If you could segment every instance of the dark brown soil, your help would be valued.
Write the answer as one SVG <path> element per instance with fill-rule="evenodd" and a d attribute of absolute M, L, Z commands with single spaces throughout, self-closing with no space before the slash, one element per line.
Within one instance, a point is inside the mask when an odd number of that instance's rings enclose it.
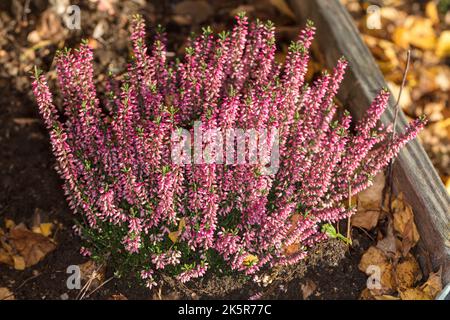
<path fill-rule="evenodd" d="M 74 217 L 67 207 L 61 187 L 61 181 L 54 170 L 54 162 L 47 134 L 38 115 L 36 105 L 32 97 L 28 74 L 33 64 L 39 64 L 46 70 L 50 69 L 52 58 L 59 44 L 53 43 L 42 49 L 35 50 L 35 58 L 19 62 L 19 55 L 30 46 L 26 37 L 36 26 L 37 22 L 48 6 L 47 1 L 33 1 L 24 21 L 17 22 L 22 1 L 3 1 L 0 5 L 0 17 L 7 35 L 2 35 L 4 42 L 0 47 L 9 56 L 0 63 L 5 69 L 0 72 L 0 226 L 4 217 L 12 219 L 17 223 L 23 222 L 29 225 L 36 210 L 48 221 L 60 223 L 55 238 L 58 244 L 57 249 L 38 264 L 24 271 L 18 271 L 0 263 L 0 287 L 9 287 L 17 299 L 60 299 L 65 296 L 73 299 L 79 293 L 75 290 L 67 290 L 66 283 L 68 265 L 79 264 L 87 260 L 79 254 L 80 242 L 71 229 Z M 136 11 L 143 13 L 150 25 L 160 23 L 166 25 L 170 38 L 170 50 L 178 51 L 191 29 L 198 30 L 198 25 L 180 26 L 171 20 L 167 12 L 176 1 L 164 1 L 161 6 L 149 4 L 139 9 L 129 1 L 120 1 L 119 9 L 113 17 L 97 11 L 85 1 L 73 1 L 80 3 L 87 17 L 83 23 L 88 23 L 81 32 L 69 34 L 61 40 L 69 46 L 78 42 L 81 37 L 89 36 L 99 21 L 104 20 L 110 24 L 104 36 L 105 44 L 100 44 L 96 54 L 98 58 L 97 71 L 104 71 L 108 62 L 123 63 L 127 60 L 127 41 L 123 20 Z M 369 237 L 355 230 L 353 235 L 355 244 L 335 266 L 319 264 L 308 269 L 303 277 L 297 277 L 288 283 L 280 282 L 268 297 L 283 299 L 302 299 L 301 285 L 310 280 L 318 286 L 310 299 L 356 299 L 365 285 L 366 276 L 356 269 L 360 256 L 370 243 Z M 114 279 L 92 295 L 89 299 L 106 299 L 119 292 L 130 299 L 175 298 L 185 297 L 185 292 L 175 293 L 170 286 L 163 287 L 161 297 L 156 290 L 151 292 L 126 279 Z M 296 25 L 292 19 L 281 15 L 273 8 L 267 5 L 265 9 L 255 9 L 249 16 L 265 19 L 269 18 L 282 28 L 279 38 L 282 44 L 295 35 L 292 31 Z M 221 1 L 214 8 L 214 14 L 203 23 L 212 23 L 217 30 L 229 23 L 231 8 L 237 8 L 243 1 Z M 227 297 L 231 298 L 248 298 L 248 291 L 237 290 Z M 261 1 L 245 1 L 247 5 L 259 8 Z M 17 119 L 26 119 L 25 123 L 17 123 Z M 198 295 L 190 298 L 212 298 Z M 109 269 L 106 278 L 114 272 Z"/>

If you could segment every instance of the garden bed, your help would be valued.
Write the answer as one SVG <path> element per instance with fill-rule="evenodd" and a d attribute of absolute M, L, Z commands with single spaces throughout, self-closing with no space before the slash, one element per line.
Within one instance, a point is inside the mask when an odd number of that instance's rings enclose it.
<path fill-rule="evenodd" d="M 2 90 L 1 104 L 5 107 L 0 119 L 0 148 L 2 152 L 2 161 L 0 166 L 2 189 L 6 190 L 0 197 L 0 215 L 4 217 L 31 225 L 36 214 L 58 226 L 54 236 L 58 247 L 38 264 L 24 271 L 18 271 L 0 264 L 0 287 L 9 287 L 17 299 L 46 299 L 75 298 L 78 293 L 66 289 L 66 269 L 69 264 L 79 264 L 87 260 L 78 254 L 80 245 L 78 238 L 73 235 L 71 228 L 73 217 L 66 205 L 59 179 L 53 169 L 54 159 L 51 155 L 47 135 L 39 119 L 29 85 L 25 80 L 27 76 L 24 68 L 14 82 L 7 78 L 0 79 Z M 404 193 L 408 202 L 413 206 L 417 225 L 421 234 L 421 241 L 417 254 L 423 270 L 436 271 L 440 266 L 444 266 L 444 283 L 448 282 L 449 270 L 448 261 L 449 247 L 448 196 L 423 150 L 417 142 L 411 142 L 397 159 L 394 173 L 396 189 Z M 342 54 L 350 61 L 350 69 L 347 73 L 339 98 L 352 112 L 355 117 L 359 118 L 363 109 L 369 105 L 377 90 L 385 86 L 381 76 L 370 54 L 362 43 L 348 16 L 337 1 L 290 1 L 302 21 L 306 16 L 316 21 L 318 32 L 315 42 L 320 46 L 327 44 L 327 55 L 323 57 L 327 67 L 331 67 Z M 371 240 L 364 231 L 353 229 L 354 246 L 348 249 L 343 259 L 334 265 L 320 264 L 310 267 L 302 277 L 298 275 L 288 283 L 278 283 L 276 290 L 269 297 L 275 298 L 300 299 L 304 297 L 305 291 L 313 283 L 316 288 L 309 298 L 322 299 L 356 299 L 365 287 L 366 276 L 356 268 L 361 256 L 371 244 Z M 127 279 L 114 279 L 88 298 L 105 299 L 120 294 L 130 299 L 137 298 L 149 299 L 186 297 L 190 290 L 177 290 L 169 285 L 165 286 L 161 292 L 155 291 L 150 292 Z M 110 41 L 108 45 L 97 44 L 111 56 L 125 57 L 123 43 L 113 47 L 114 34 L 119 34 L 123 24 L 103 13 L 91 10 L 93 25 L 88 27 L 91 32 L 94 28 L 94 21 L 107 20 L 114 27 L 103 36 Z M 170 21 L 168 27 L 169 35 L 177 33 L 174 38 L 169 39 L 174 53 L 183 47 L 183 38 L 188 35 L 190 27 L 177 25 Z M 150 23 L 167 23 L 164 8 L 140 8 Z M 40 16 L 31 14 L 29 23 L 15 38 L 17 52 L 29 47 L 25 37 L 34 26 L 32 21 Z M 214 21 L 219 30 L 231 20 L 225 4 L 223 8 L 205 22 Z M 48 58 L 60 44 L 54 44 L 37 51 L 38 58 L 50 65 Z M 292 29 L 302 24 L 284 17 L 289 22 L 283 37 L 292 37 Z M 228 298 L 248 298 L 248 292 L 235 290 Z M 392 108 L 384 116 L 383 121 L 392 122 L 393 114 Z M 195 295 L 189 298 L 211 298 L 215 295 L 203 295 L 194 290 Z M 70 39 L 68 43 L 76 43 L 80 37 L 79 33 Z M 106 63 L 100 59 L 98 63 L 99 70 L 105 68 Z M 400 116 L 399 127 L 405 126 L 404 116 Z M 106 270 L 106 277 L 112 276 L 112 270 Z M 370 235 L 376 239 L 376 231 L 371 231 Z M 272 17 L 278 16 L 277 8 Z M 391 108 L 395 102 L 391 99 Z"/>

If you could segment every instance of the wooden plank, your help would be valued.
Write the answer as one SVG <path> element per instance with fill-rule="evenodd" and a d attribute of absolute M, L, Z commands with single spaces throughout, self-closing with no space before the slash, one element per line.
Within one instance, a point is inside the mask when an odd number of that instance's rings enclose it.
<path fill-rule="evenodd" d="M 303 21 L 310 19 L 314 22 L 317 28 L 316 40 L 326 61 L 327 67 L 333 67 L 341 56 L 347 57 L 350 67 L 337 97 L 348 107 L 354 118 L 360 119 L 379 90 L 387 86 L 381 73 L 371 53 L 363 42 L 351 16 L 338 0 L 289 0 L 290 4 L 297 16 Z M 419 255 L 427 256 L 435 271 L 442 266 L 444 283 L 450 283 L 450 231 L 449 210 L 450 199 L 447 192 L 423 148 L 418 141 L 414 139 L 400 153 L 394 165 L 394 181 L 395 189 L 404 193 L 406 199 L 414 209 L 415 219 L 421 238 L 419 245 Z M 382 117 L 381 121 L 386 124 L 393 123 L 395 99 L 391 97 L 388 108 Z M 398 132 L 402 131 L 407 122 L 403 112 L 400 113 L 397 125 Z"/>

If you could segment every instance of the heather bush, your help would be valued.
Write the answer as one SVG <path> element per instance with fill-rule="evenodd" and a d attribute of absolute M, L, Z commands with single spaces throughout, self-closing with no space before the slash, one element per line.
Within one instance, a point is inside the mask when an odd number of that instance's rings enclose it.
<path fill-rule="evenodd" d="M 56 61 L 59 86 L 64 100 L 61 113 L 54 105 L 45 77 L 37 72 L 33 84 L 34 93 L 51 139 L 59 173 L 64 181 L 64 190 L 71 208 L 80 220 L 76 228 L 86 242 L 82 254 L 106 259 L 118 269 L 136 273 L 152 288 L 161 271 L 183 282 L 203 276 L 207 272 L 237 272 L 250 276 L 266 269 L 293 264 L 304 258 L 311 246 L 327 237 L 321 226 L 350 217 L 355 208 L 345 206 L 345 199 L 370 186 L 373 178 L 424 125 L 423 119 L 416 120 L 401 134 L 391 135 L 392 129 L 384 126 L 378 121 L 387 104 L 389 93 L 384 89 L 377 95 L 364 117 L 350 128 L 352 116 L 338 108 L 334 100 L 348 64 L 344 59 L 339 60 L 331 74 L 324 73 L 310 85 L 305 83 L 310 47 L 315 30 L 310 22 L 290 46 L 284 65 L 278 64 L 274 59 L 276 48 L 273 23 L 249 22 L 244 15 L 239 15 L 233 30 L 215 35 L 206 27 L 200 36 L 191 39 L 183 59 L 167 60 L 164 32 L 158 33 L 151 48 L 147 48 L 142 18 L 134 16 L 131 36 L 133 59 L 121 80 L 113 76 L 108 77 L 105 94 L 97 95 L 94 84 L 92 51 L 85 42 L 76 50 L 66 50 L 57 54 Z M 180 153 L 184 161 L 174 161 L 173 155 L 177 145 L 172 137 L 182 128 L 193 134 L 196 122 L 201 122 L 200 130 L 241 128 L 245 130 L 275 128 L 277 133 L 265 136 L 269 151 L 276 144 L 279 158 L 277 170 L 264 173 L 267 162 L 226 163 L 217 161 L 190 161 L 186 154 Z M 212 140 L 207 138 L 199 146 L 202 151 Z M 252 151 L 244 150 L 244 159 L 250 159 Z"/>

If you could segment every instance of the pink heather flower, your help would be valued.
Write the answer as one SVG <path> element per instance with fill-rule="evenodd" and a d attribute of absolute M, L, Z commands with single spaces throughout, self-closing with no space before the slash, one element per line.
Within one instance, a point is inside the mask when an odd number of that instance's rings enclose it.
<path fill-rule="evenodd" d="M 205 274 L 208 268 L 208 264 L 204 264 L 200 264 L 194 267 L 193 269 L 185 271 L 178 275 L 177 278 L 180 282 L 185 283 L 193 279 L 201 277 Z"/>
<path fill-rule="evenodd" d="M 86 257 L 90 257 L 92 254 L 92 253 L 88 248 L 82 247 L 80 249 L 80 254 Z"/>
<path fill-rule="evenodd" d="M 216 36 L 206 27 L 203 34 L 189 41 L 184 58 L 175 61 L 167 57 L 164 32 L 159 32 L 151 46 L 145 43 L 145 23 L 140 16 L 133 17 L 131 37 L 133 60 L 120 80 L 111 75 L 107 79 L 105 95 L 98 95 L 94 85 L 93 52 L 85 43 L 77 50 L 59 52 L 56 58 L 57 77 L 63 100 L 61 108 L 65 121 L 61 121 L 44 76 L 37 73 L 33 80 L 33 91 L 45 125 L 49 132 L 58 172 L 64 181 L 64 189 L 70 208 L 81 216 L 88 227 L 115 243 L 120 240 L 119 248 L 105 248 L 111 252 L 121 252 L 130 259 L 146 265 L 140 276 L 150 288 L 157 284 L 156 270 L 171 274 L 183 283 L 203 276 L 214 261 L 207 261 L 211 253 L 218 255 L 228 268 L 249 275 L 256 275 L 264 268 L 295 264 L 306 256 L 310 247 L 327 237 L 321 230 L 322 224 L 337 222 L 354 214 L 354 209 L 344 208 L 341 204 L 351 188 L 352 196 L 371 185 L 373 179 L 424 126 L 424 119 L 415 120 L 393 138 L 392 129 L 378 122 L 388 104 L 389 94 L 385 89 L 378 94 L 361 120 L 350 131 L 351 117 L 346 111 L 342 115 L 334 101 L 348 64 L 340 58 L 331 74 L 324 73 L 311 84 L 304 83 L 315 29 L 310 22 L 289 48 L 284 66 L 275 61 L 275 30 L 272 23 L 249 22 L 244 15 L 238 15 L 231 31 Z M 220 134 L 236 149 L 240 142 L 250 143 L 250 137 L 235 138 L 228 129 L 254 130 L 268 146 L 252 152 L 247 148 L 231 162 L 197 161 L 173 162 L 172 152 L 178 148 L 171 135 L 182 127 L 193 136 L 197 131 L 203 135 L 203 141 L 193 141 L 193 150 L 211 150 L 211 159 L 221 153 L 211 147 Z M 279 169 L 266 175 L 263 163 L 249 161 L 257 156 L 270 161 L 269 149 L 279 143 Z M 298 245 L 298 252 L 286 254 L 286 246 Z M 82 254 L 89 254 L 89 249 L 82 248 Z"/>
<path fill-rule="evenodd" d="M 142 270 L 140 275 L 142 280 L 145 280 L 145 284 L 147 288 L 151 289 L 156 286 L 157 286 L 157 283 L 154 277 L 154 271 L 151 269 L 147 269 L 149 270 Z"/>

